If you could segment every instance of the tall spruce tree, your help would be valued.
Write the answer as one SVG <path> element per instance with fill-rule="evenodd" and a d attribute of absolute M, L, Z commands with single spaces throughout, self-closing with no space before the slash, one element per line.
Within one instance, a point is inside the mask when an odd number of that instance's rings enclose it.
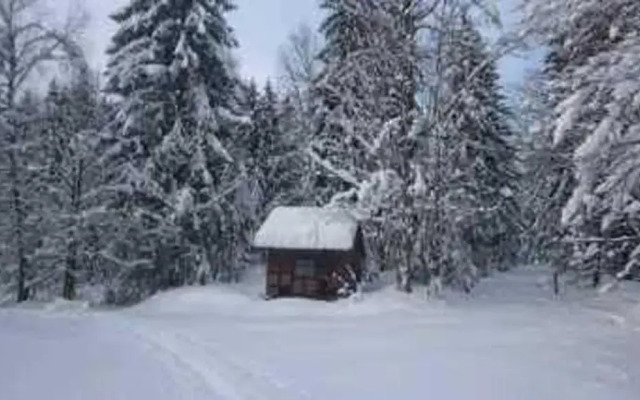
<path fill-rule="evenodd" d="M 262 178 L 260 185 L 263 198 L 260 213 L 260 218 L 264 218 L 266 209 L 271 208 L 281 193 L 286 190 L 280 178 L 282 157 L 286 155 L 284 146 L 280 120 L 279 99 L 270 82 L 267 82 L 258 101 L 254 116 L 254 125 L 259 130 L 250 148 L 254 164 L 259 171 L 255 173 Z"/>
<path fill-rule="evenodd" d="M 556 235 L 556 240 L 567 243 L 558 254 L 563 257 L 558 264 L 593 278 L 592 283 L 598 285 L 602 271 L 626 274 L 636 266 L 638 239 L 635 228 L 637 216 L 634 210 L 636 201 L 633 195 L 637 183 L 633 177 L 635 172 L 633 139 L 637 119 L 632 110 L 638 87 L 630 84 L 639 77 L 636 58 L 638 41 L 640 6 L 635 1 L 617 0 L 605 4 L 598 1 L 539 2 L 531 0 L 526 3 L 530 30 L 544 43 L 550 45 L 551 51 L 546 62 L 552 104 L 555 110 L 554 117 L 546 128 L 553 141 L 556 170 L 552 186 L 562 189 L 554 210 L 558 218 L 562 217 L 564 231 Z"/>
<path fill-rule="evenodd" d="M 320 28 L 325 38 L 325 44 L 319 54 L 324 66 L 312 88 L 316 100 L 314 108 L 314 146 L 319 156 L 328 161 L 345 172 L 342 177 L 336 177 L 331 174 L 324 174 L 319 177 L 316 190 L 322 192 L 321 199 L 327 203 L 336 192 L 349 189 L 349 184 L 344 182 L 347 175 L 351 176 L 352 185 L 357 183 L 357 175 L 366 162 L 366 141 L 375 130 L 374 126 L 365 127 L 372 123 L 377 123 L 374 113 L 379 111 L 373 103 L 377 99 L 372 91 L 376 90 L 373 80 L 374 74 L 372 63 L 375 37 L 381 35 L 376 30 L 376 16 L 380 11 L 380 7 L 374 2 L 367 0 L 325 0 L 320 6 L 328 13 Z"/>
<path fill-rule="evenodd" d="M 550 263 L 553 251 L 549 248 L 550 244 L 556 237 L 551 227 L 557 227 L 557 215 L 549 211 L 557 208 L 552 190 L 550 177 L 557 176 L 553 169 L 558 167 L 554 160 L 554 153 L 551 140 L 546 137 L 546 127 L 553 111 L 547 93 L 546 76 L 540 71 L 533 71 L 514 94 L 511 104 L 513 111 L 514 128 L 519 137 L 519 150 L 522 173 L 518 193 L 522 219 L 524 226 L 521 254 L 522 261 L 537 265 Z"/>
<path fill-rule="evenodd" d="M 281 181 L 282 175 L 275 175 L 277 166 L 281 140 L 280 129 L 277 108 L 277 97 L 268 81 L 262 93 L 254 81 L 250 81 L 244 89 L 243 106 L 250 122 L 241 132 L 238 139 L 241 152 L 238 156 L 242 162 L 241 173 L 241 183 L 236 193 L 236 203 L 241 231 L 238 245 L 241 249 L 238 262 L 244 268 L 249 267 L 254 260 L 251 244 L 255 233 L 271 208 L 277 195 L 283 191 Z"/>
<path fill-rule="evenodd" d="M 449 67 L 445 78 L 451 95 L 455 96 L 450 145 L 455 151 L 450 154 L 453 171 L 449 179 L 452 193 L 452 201 L 458 209 L 460 233 L 470 253 L 470 261 L 483 273 L 496 269 L 503 269 L 513 264 L 519 251 L 520 215 L 515 195 L 519 178 L 516 168 L 516 150 L 512 142 L 514 138 L 509 125 L 509 113 L 500 87 L 496 64 L 485 49 L 482 36 L 466 13 L 462 13 L 458 26 L 452 36 L 452 45 L 446 50 Z"/>
<path fill-rule="evenodd" d="M 181 284 L 194 279 L 230 279 L 231 273 L 228 261 L 232 254 L 236 228 L 232 199 L 236 184 L 236 176 L 231 143 L 238 124 L 242 123 L 236 99 L 238 83 L 230 53 L 236 42 L 224 15 L 235 7 L 230 0 L 134 0 L 112 17 L 120 27 L 109 50 L 107 92 L 120 96 L 121 104 L 115 127 L 119 136 L 117 153 L 119 172 L 114 174 L 116 194 L 122 213 L 133 222 L 128 232 L 136 237 L 134 247 L 124 242 L 114 244 L 112 258 L 128 271 L 127 275 L 143 287 L 143 292 Z"/>

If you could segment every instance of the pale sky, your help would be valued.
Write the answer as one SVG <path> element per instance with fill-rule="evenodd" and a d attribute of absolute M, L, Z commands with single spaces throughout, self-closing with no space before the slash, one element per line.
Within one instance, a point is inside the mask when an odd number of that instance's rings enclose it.
<path fill-rule="evenodd" d="M 229 22 L 235 30 L 240 44 L 237 55 L 240 62 L 241 72 L 244 77 L 252 77 L 259 82 L 264 82 L 267 78 L 278 76 L 278 55 L 280 47 L 286 42 L 288 35 L 302 23 L 307 23 L 313 27 L 320 21 L 320 13 L 317 5 L 320 0 L 236 0 L 238 9 L 229 15 Z M 80 9 L 86 10 L 88 15 L 85 42 L 92 64 L 100 70 L 105 64 L 104 52 L 116 27 L 107 16 L 130 0 L 43 0 L 48 4 L 48 8 L 61 18 Z M 510 84 L 519 82 L 525 70 L 531 62 L 510 57 L 500 64 L 504 82 Z M 507 25 L 516 18 L 508 13 L 517 0 L 498 0 L 503 11 L 503 19 Z"/>

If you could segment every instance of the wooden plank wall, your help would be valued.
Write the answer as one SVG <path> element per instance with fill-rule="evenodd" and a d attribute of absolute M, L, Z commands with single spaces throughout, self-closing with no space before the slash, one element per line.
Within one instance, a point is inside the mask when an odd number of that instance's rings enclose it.
<path fill-rule="evenodd" d="M 269 297 L 286 296 L 298 296 L 316 298 L 335 298 L 339 287 L 330 277 L 334 271 L 343 272 L 345 265 L 350 264 L 359 272 L 362 262 L 362 258 L 357 252 L 336 252 L 326 251 L 320 252 L 279 250 L 281 251 L 270 251 L 268 257 L 266 290 Z M 313 260 L 317 269 L 316 275 L 312 277 L 302 277 L 296 275 L 296 263 L 297 259 L 308 259 Z"/>

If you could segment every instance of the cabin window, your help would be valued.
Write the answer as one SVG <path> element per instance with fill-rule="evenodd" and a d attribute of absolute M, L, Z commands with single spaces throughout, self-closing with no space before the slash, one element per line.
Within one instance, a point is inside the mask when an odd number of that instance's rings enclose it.
<path fill-rule="evenodd" d="M 316 274 L 316 266 L 314 261 L 309 259 L 297 259 L 296 262 L 296 277 L 303 278 L 313 278 Z"/>
<path fill-rule="evenodd" d="M 290 274 L 281 274 L 280 277 L 280 285 L 285 286 L 290 286 L 292 283 L 292 278 Z"/>
<path fill-rule="evenodd" d="M 294 281 L 293 286 L 293 293 L 296 295 L 303 295 L 304 293 L 304 287 L 303 283 L 304 281 L 300 279 L 298 279 Z"/>
<path fill-rule="evenodd" d="M 278 284 L 278 274 L 276 273 L 269 273 L 268 276 L 268 284 L 271 286 L 277 286 Z"/>

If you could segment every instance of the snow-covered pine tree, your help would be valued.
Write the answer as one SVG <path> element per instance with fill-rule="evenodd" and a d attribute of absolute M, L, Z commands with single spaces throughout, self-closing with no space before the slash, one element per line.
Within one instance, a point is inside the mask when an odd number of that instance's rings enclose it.
<path fill-rule="evenodd" d="M 554 252 L 550 247 L 557 238 L 558 220 L 557 215 L 550 210 L 558 209 L 556 189 L 553 178 L 560 175 L 553 169 L 559 166 L 554 160 L 554 151 L 551 140 L 546 136 L 546 127 L 553 110 L 548 97 L 545 74 L 540 71 L 530 73 L 514 95 L 511 104 L 513 111 L 514 128 L 520 140 L 519 149 L 521 164 L 521 178 L 517 196 L 519 201 L 524 227 L 521 254 L 524 261 L 534 264 L 550 263 Z"/>
<path fill-rule="evenodd" d="M 244 186 L 242 199 L 251 200 L 242 207 L 252 216 L 254 225 L 259 224 L 274 206 L 286 204 L 315 204 L 313 194 L 307 191 L 307 186 L 304 182 L 309 179 L 307 172 L 308 159 L 304 153 L 307 144 L 304 138 L 304 124 L 302 120 L 303 112 L 298 108 L 297 97 L 288 91 L 281 101 L 268 80 L 261 92 L 252 81 L 247 85 L 244 103 L 252 123 L 243 134 L 241 140 L 242 158 L 245 168 L 246 176 L 251 182 Z"/>
<path fill-rule="evenodd" d="M 118 256 L 116 247 L 111 254 L 127 272 L 127 276 L 143 286 L 141 296 L 162 287 L 181 285 L 195 279 L 231 279 L 229 260 L 233 259 L 236 225 L 233 198 L 237 184 L 237 171 L 233 161 L 231 144 L 238 125 L 245 122 L 238 116 L 237 95 L 238 82 L 230 52 L 237 43 L 224 15 L 235 7 L 230 0 L 191 0 L 187 1 L 133 0 L 112 17 L 119 27 L 109 51 L 107 92 L 120 96 L 121 105 L 115 128 L 119 133 L 118 151 L 120 170 L 113 187 L 118 189 L 117 199 L 121 200 L 120 209 L 131 222 L 131 234 L 137 237 L 134 249 L 122 242 L 113 245 L 128 250 Z"/>
<path fill-rule="evenodd" d="M 240 230 L 238 240 L 238 245 L 240 249 L 238 261 L 240 268 L 244 269 L 254 263 L 256 255 L 251 248 L 251 244 L 254 234 L 270 209 L 277 196 L 284 190 L 281 186 L 281 180 L 289 171 L 278 171 L 282 174 L 275 174 L 283 150 L 278 108 L 278 99 L 269 81 L 262 92 L 257 88 L 257 84 L 252 80 L 245 86 L 242 104 L 250 122 L 241 132 L 236 142 L 239 152 L 236 156 L 241 162 L 241 173 L 242 181 L 236 192 L 236 199 L 235 204 L 238 214 Z"/>
<path fill-rule="evenodd" d="M 256 222 L 263 219 L 265 210 L 273 199 L 278 189 L 272 173 L 276 159 L 277 148 L 282 139 L 279 131 L 278 102 L 277 96 L 272 87 L 270 82 L 267 82 L 262 92 L 258 90 L 257 85 L 252 80 L 246 89 L 245 102 L 246 112 L 251 122 L 243 135 L 241 148 L 243 153 L 241 157 L 243 161 L 246 174 L 251 181 L 250 185 L 251 199 L 251 204 L 245 204 L 245 208 L 250 208 Z"/>
<path fill-rule="evenodd" d="M 515 196 L 519 177 L 516 168 L 516 150 L 512 143 L 513 137 L 509 123 L 509 115 L 500 86 L 496 63 L 487 50 L 480 33 L 467 13 L 463 10 L 451 36 L 451 45 L 445 47 L 445 58 L 446 68 L 445 79 L 447 88 L 443 100 L 454 104 L 447 141 L 449 161 L 452 169 L 448 177 L 450 206 L 455 208 L 457 230 L 470 253 L 468 261 L 477 267 L 481 273 L 485 274 L 494 269 L 504 269 L 514 263 L 519 250 L 520 214 Z"/>
<path fill-rule="evenodd" d="M 321 3 L 321 7 L 327 14 L 321 26 L 321 32 L 325 38 L 324 45 L 319 54 L 324 66 L 312 88 L 314 99 L 313 144 L 318 155 L 349 175 L 356 175 L 355 169 L 361 168 L 366 158 L 362 144 L 365 126 L 373 121 L 373 105 L 364 103 L 374 101 L 373 93 L 366 93 L 373 89 L 371 65 L 373 38 L 376 34 L 375 23 L 375 15 L 381 9 L 371 0 L 326 0 Z M 343 180 L 329 173 L 318 176 L 316 190 L 322 202 L 328 202 L 334 194 L 350 187 Z M 357 184 L 357 178 L 353 177 L 351 184 Z"/>
<path fill-rule="evenodd" d="M 561 1 L 544 2 L 532 0 L 526 3 L 531 31 L 545 44 L 550 44 L 551 50 L 547 64 L 556 119 L 547 128 L 552 134 L 562 175 L 559 183 L 569 182 L 561 214 L 566 233 L 564 240 L 569 243 L 567 264 L 582 275 L 588 272 L 597 286 L 602 269 L 624 276 L 636 267 L 639 240 L 635 226 L 637 222 L 635 188 L 638 183 L 634 177 L 637 165 L 634 161 L 634 135 L 638 125 L 637 108 L 638 87 L 634 83 L 640 75 L 637 65 L 640 25 L 640 4 L 634 1 L 616 0 L 605 3 L 598 1 Z"/>
<path fill-rule="evenodd" d="M 287 151 L 282 131 L 278 96 L 274 90 L 272 84 L 268 81 L 258 99 L 258 103 L 253 116 L 253 125 L 256 132 L 249 148 L 256 175 L 260 177 L 260 191 L 262 195 L 262 200 L 258 214 L 258 219 L 263 219 L 267 210 L 272 208 L 281 193 L 287 190 L 282 180 L 282 163 Z"/>

